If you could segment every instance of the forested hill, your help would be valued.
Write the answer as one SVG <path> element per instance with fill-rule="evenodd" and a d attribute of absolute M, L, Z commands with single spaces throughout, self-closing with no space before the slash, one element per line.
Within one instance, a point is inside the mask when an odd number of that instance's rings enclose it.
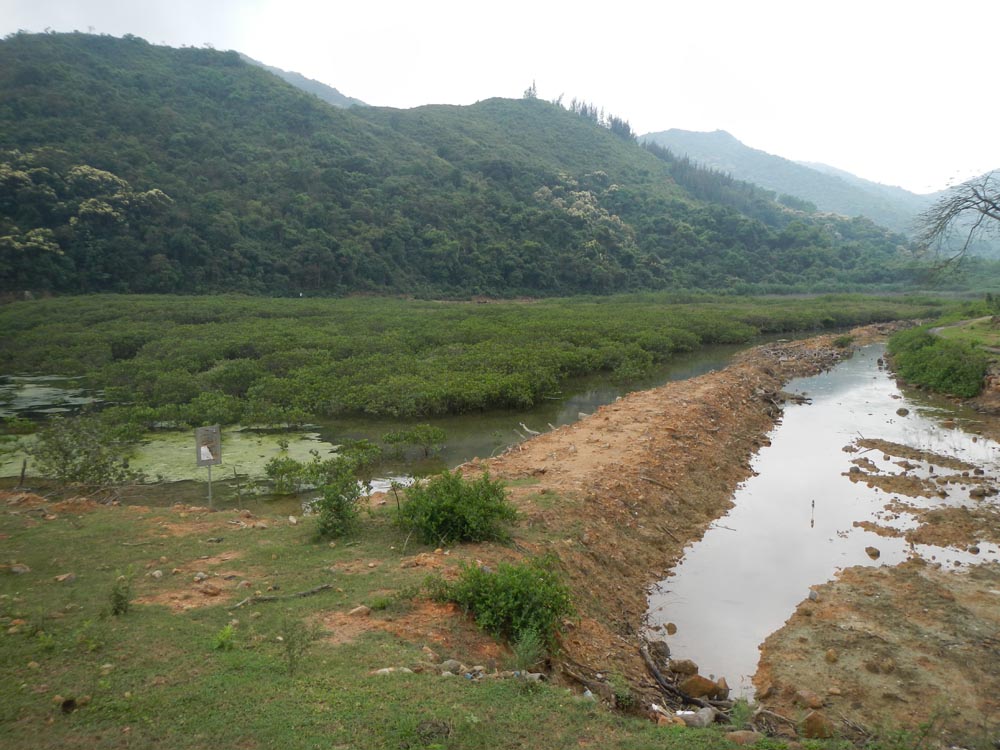
<path fill-rule="evenodd" d="M 698 163 L 772 190 L 814 204 L 820 211 L 830 211 L 849 216 L 862 215 L 896 231 L 911 232 L 918 214 L 933 202 L 934 195 L 917 195 L 901 188 L 878 184 L 824 165 L 799 163 L 747 146 L 726 131 L 700 132 L 672 129 L 643 136 L 642 140 L 658 144 L 681 156 L 686 156 Z"/>
<path fill-rule="evenodd" d="M 738 289 L 828 289 L 901 281 L 899 238 L 862 219 L 817 218 L 773 203 L 763 191 L 675 158 L 667 150 L 641 147 L 621 121 L 605 123 L 591 107 L 564 108 L 538 99 L 490 100 L 466 107 L 433 106 L 409 110 L 331 107 L 231 52 L 154 46 L 136 39 L 76 34 L 12 35 L 0 43 L 0 290 L 191 292 L 234 291 L 275 294 L 335 294 L 358 291 L 437 295 L 540 295 L 611 292 L 658 288 Z"/>

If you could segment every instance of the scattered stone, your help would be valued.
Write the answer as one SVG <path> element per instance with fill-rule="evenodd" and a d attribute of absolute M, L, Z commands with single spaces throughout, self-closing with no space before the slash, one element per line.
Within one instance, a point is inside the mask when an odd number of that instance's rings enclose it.
<path fill-rule="evenodd" d="M 696 675 L 698 672 L 698 665 L 690 659 L 670 659 L 669 666 L 670 671 L 677 674 L 690 675 Z"/>
<path fill-rule="evenodd" d="M 751 745 L 765 738 L 765 735 L 755 731 L 747 730 L 740 730 L 727 733 L 724 735 L 726 739 L 735 744 L 740 746 L 747 745 Z"/>
<path fill-rule="evenodd" d="M 895 411 L 898 416 L 904 417 L 908 415 L 909 414 L 909 410 L 905 407 L 901 407 Z"/>
<path fill-rule="evenodd" d="M 814 709 L 820 708 L 824 705 L 824 701 L 819 695 L 812 691 L 807 689 L 801 689 L 795 693 L 794 700 L 798 704 L 807 708 Z"/>
<path fill-rule="evenodd" d="M 701 675 L 695 674 L 686 678 L 678 684 L 678 688 L 683 692 L 692 697 L 697 698 L 716 698 L 720 692 L 720 687 L 715 681 Z M 728 685 L 726 691 L 728 695 Z"/>
<path fill-rule="evenodd" d="M 666 624 L 666 631 L 668 635 L 673 635 L 677 633 L 677 628 L 676 623 L 670 622 Z"/>
<path fill-rule="evenodd" d="M 438 663 L 440 659 L 439 655 L 428 646 L 423 646 L 422 649 L 423 652 L 431 662 Z"/>
<path fill-rule="evenodd" d="M 980 548 L 976 545 L 970 545 L 967 550 L 970 554 L 977 555 L 980 553 Z"/>
<path fill-rule="evenodd" d="M 719 678 L 716 682 L 718 689 L 716 699 L 721 700 L 725 700 L 729 698 L 730 688 L 727 681 L 724 676 Z"/>
<path fill-rule="evenodd" d="M 826 739 L 834 736 L 834 726 L 830 719 L 822 713 L 818 711 L 811 711 L 804 719 L 801 726 L 801 735 L 809 739 Z"/>
<path fill-rule="evenodd" d="M 162 570 L 158 569 L 153 571 L 148 575 L 155 580 L 160 580 L 164 574 Z"/>
<path fill-rule="evenodd" d="M 194 582 L 199 583 L 208 579 L 210 577 L 205 573 L 200 571 L 195 574 L 193 578 Z"/>
<path fill-rule="evenodd" d="M 28 565 L 20 563 L 14 563 L 10 565 L 9 570 L 11 573 L 19 575 L 29 573 L 32 571 Z"/>
<path fill-rule="evenodd" d="M 72 583 L 76 578 L 76 574 L 71 572 L 55 576 L 55 581 L 62 583 Z"/>
<path fill-rule="evenodd" d="M 668 643 L 658 640 L 649 643 L 648 648 L 650 655 L 656 665 L 662 669 L 669 669 L 670 659 L 670 649 Z"/>
<path fill-rule="evenodd" d="M 880 550 L 872 546 L 867 546 L 865 549 L 866 554 L 873 560 L 879 559 L 880 555 Z"/>
<path fill-rule="evenodd" d="M 359 605 L 353 609 L 348 612 L 348 616 L 357 617 L 366 617 L 370 615 L 371 611 L 370 607 L 363 605 Z"/>
<path fill-rule="evenodd" d="M 463 665 L 458 661 L 454 659 L 447 659 L 438 666 L 442 673 L 447 672 L 457 675 L 462 672 L 466 671 Z"/>
<path fill-rule="evenodd" d="M 38 669 L 41 665 L 37 662 L 35 661 L 31 661 L 26 665 L 30 669 Z"/>
<path fill-rule="evenodd" d="M 204 583 L 198 590 L 205 596 L 213 597 L 218 596 L 222 593 L 222 589 L 218 585 L 211 583 Z"/>
<path fill-rule="evenodd" d="M 842 692 L 839 687 L 833 686 L 826 691 L 831 696 L 841 696 Z"/>
<path fill-rule="evenodd" d="M 212 543 L 216 544 L 221 543 L 224 541 L 224 537 L 212 537 L 214 538 L 209 538 L 205 541 L 208 543 Z"/>
<path fill-rule="evenodd" d="M 714 723 L 717 713 L 715 709 L 710 707 L 704 707 L 695 712 L 686 711 L 679 712 L 678 716 L 684 721 L 685 725 L 691 728 L 705 728 L 710 726 Z"/>
<path fill-rule="evenodd" d="M 814 590 L 810 590 L 807 598 L 811 601 L 816 602 L 819 600 L 819 594 Z"/>
<path fill-rule="evenodd" d="M 658 726 L 687 726 L 687 725 L 683 718 L 679 716 L 666 716 L 661 714 L 657 715 L 656 722 Z"/>
<path fill-rule="evenodd" d="M 242 580 L 237 584 L 236 589 L 249 589 L 252 585 L 250 581 L 246 580 Z"/>
<path fill-rule="evenodd" d="M 407 673 L 412 674 L 414 670 L 404 667 L 390 667 L 376 670 L 373 674 L 378 675 L 387 675 L 397 673 Z"/>
<path fill-rule="evenodd" d="M 297 525 L 298 523 L 298 519 L 295 515 L 291 515 L 288 517 L 288 521 L 290 525 Z"/>
<path fill-rule="evenodd" d="M 829 648 L 825 653 L 824 658 L 827 663 L 832 664 L 836 663 L 839 658 L 838 652 L 834 648 Z"/>

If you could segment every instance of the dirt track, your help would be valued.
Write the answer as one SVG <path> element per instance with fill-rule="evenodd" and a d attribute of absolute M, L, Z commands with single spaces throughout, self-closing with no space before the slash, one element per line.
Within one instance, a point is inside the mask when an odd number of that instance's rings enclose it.
<path fill-rule="evenodd" d="M 487 470 L 511 483 L 512 497 L 527 518 L 517 543 L 527 553 L 555 552 L 574 590 L 581 617 L 564 639 L 564 673 L 598 681 L 610 673 L 624 674 L 649 699 L 656 693 L 638 651 L 648 588 L 679 560 L 685 545 L 701 537 L 708 525 L 730 507 L 733 490 L 750 472 L 749 461 L 780 417 L 780 390 L 787 380 L 827 369 L 848 353 L 833 346 L 833 335 L 772 345 L 752 349 L 728 369 L 627 396 L 577 423 L 534 438 L 497 459 L 472 462 L 463 468 L 470 474 Z M 974 738 L 1000 723 L 995 696 L 1000 690 L 1000 566 L 981 567 L 974 576 L 955 576 L 914 564 L 898 568 L 848 569 L 840 579 L 821 588 L 819 602 L 806 602 L 784 628 L 768 640 L 757 684 L 762 705 L 798 722 L 809 710 L 795 694 L 803 690 L 816 694 L 835 732 L 857 738 L 881 725 L 914 726 L 936 714 L 935 694 L 965 708 L 950 711 L 935 728 L 949 740 Z M 885 338 L 889 325 L 854 331 L 855 344 Z M 977 522 L 1000 533 L 1000 515 L 993 504 Z M 937 533 L 962 535 L 959 520 L 936 519 Z M 479 548 L 476 559 L 511 556 L 510 550 Z M 776 721 L 771 728 L 788 732 L 791 726 Z M 892 628 L 892 622 L 909 623 L 909 628 Z M 973 666 L 960 675 L 962 662 Z M 883 653 L 883 663 L 869 660 Z"/>

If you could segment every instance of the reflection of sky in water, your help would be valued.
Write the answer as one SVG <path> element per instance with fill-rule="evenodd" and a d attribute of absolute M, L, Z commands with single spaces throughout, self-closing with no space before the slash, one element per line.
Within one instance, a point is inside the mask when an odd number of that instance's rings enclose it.
<path fill-rule="evenodd" d="M 830 580 L 838 569 L 860 564 L 896 564 L 909 555 L 909 544 L 903 539 L 885 538 L 853 526 L 854 521 L 879 520 L 892 495 L 842 477 L 861 454 L 844 452 L 843 448 L 859 438 L 877 438 L 963 459 L 995 475 L 1000 446 L 983 438 L 974 443 L 968 433 L 941 428 L 933 419 L 953 415 L 940 408 L 929 408 L 902 398 L 892 378 L 875 366 L 882 347 L 867 347 L 829 373 L 792 382 L 787 390 L 812 397 L 813 404 L 786 406 L 781 424 L 751 464 L 758 475 L 750 478 L 734 495 L 735 507 L 686 552 L 684 559 L 650 597 L 650 625 L 674 622 L 679 630 L 667 640 L 676 656 L 696 660 L 703 674 L 724 675 L 737 691 L 750 693 L 749 677 L 756 671 L 758 644 L 781 625 L 808 594 L 809 586 Z M 979 557 L 961 551 L 917 547 L 916 552 L 951 566 L 956 560 L 965 563 L 998 556 L 994 545 L 985 545 Z M 949 484 L 950 500 L 902 498 L 913 504 L 959 504 L 968 498 L 968 486 Z M 869 451 L 863 455 L 877 464 L 881 472 L 901 473 L 903 468 L 884 460 L 882 451 Z M 882 557 L 875 563 L 868 556 L 864 547 L 878 547 Z M 902 405 L 911 411 L 905 418 L 895 413 Z M 939 474 L 953 471 L 937 468 Z"/>
<path fill-rule="evenodd" d="M 0 378 L 0 419 L 18 414 L 26 416 L 66 412 L 75 410 L 81 406 L 95 402 L 95 392 L 81 388 L 75 379 L 57 376 L 5 376 Z"/>

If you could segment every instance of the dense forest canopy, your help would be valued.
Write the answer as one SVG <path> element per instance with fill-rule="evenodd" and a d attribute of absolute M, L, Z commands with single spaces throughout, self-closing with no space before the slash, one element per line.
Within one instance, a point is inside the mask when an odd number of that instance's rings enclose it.
<path fill-rule="evenodd" d="M 367 292 L 444 296 L 495 295 L 557 295 L 671 288 L 737 291 L 825 290 L 902 284 L 908 276 L 901 247 L 905 240 L 863 219 L 814 214 L 774 202 L 766 192 L 636 142 L 625 122 L 614 117 L 605 122 L 533 97 L 403 110 L 330 106 L 229 51 L 155 46 L 136 38 L 71 34 L 16 34 L 0 42 L 0 291 L 239 292 L 286 295 Z"/>

